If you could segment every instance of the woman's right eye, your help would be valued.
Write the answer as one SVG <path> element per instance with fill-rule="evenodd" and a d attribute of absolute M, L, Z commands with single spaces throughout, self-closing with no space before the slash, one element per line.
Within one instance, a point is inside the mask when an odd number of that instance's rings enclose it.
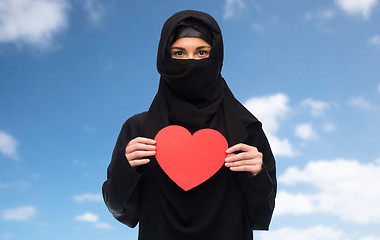
<path fill-rule="evenodd" d="M 174 51 L 171 53 L 171 57 L 174 58 L 179 58 L 177 59 L 182 58 L 186 57 L 185 56 L 185 53 L 183 51 L 179 50 L 178 51 Z"/>

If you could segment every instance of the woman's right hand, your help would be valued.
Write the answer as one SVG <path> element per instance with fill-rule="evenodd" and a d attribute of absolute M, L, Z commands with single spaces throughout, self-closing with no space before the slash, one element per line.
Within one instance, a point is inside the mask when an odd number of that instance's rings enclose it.
<path fill-rule="evenodd" d="M 155 145 L 156 141 L 152 139 L 141 137 L 137 137 L 130 141 L 126 147 L 125 152 L 125 156 L 129 162 L 132 167 L 132 168 L 149 163 L 150 160 L 147 157 L 155 155 L 155 149 L 156 149 Z"/>

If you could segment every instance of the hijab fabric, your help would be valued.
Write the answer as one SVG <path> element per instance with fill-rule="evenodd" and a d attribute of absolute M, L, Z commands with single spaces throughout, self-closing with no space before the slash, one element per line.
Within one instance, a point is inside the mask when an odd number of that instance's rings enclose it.
<path fill-rule="evenodd" d="M 186 128 L 192 133 L 200 129 L 207 128 L 211 128 L 219 131 L 225 136 L 230 146 L 243 141 L 247 136 L 245 127 L 254 122 L 260 124 L 257 119 L 244 108 L 234 97 L 227 85 L 221 74 L 223 62 L 223 43 L 221 31 L 215 19 L 206 13 L 192 10 L 185 10 L 175 14 L 166 21 L 163 27 L 159 44 L 157 58 L 157 69 L 161 76 L 158 91 L 150 107 L 144 131 L 147 137 L 154 138 L 158 131 L 164 127 L 170 125 L 180 125 Z M 170 47 L 176 37 L 177 29 L 184 26 L 192 27 L 211 40 L 212 47 L 209 58 L 197 60 L 189 59 L 175 59 L 171 58 Z"/>

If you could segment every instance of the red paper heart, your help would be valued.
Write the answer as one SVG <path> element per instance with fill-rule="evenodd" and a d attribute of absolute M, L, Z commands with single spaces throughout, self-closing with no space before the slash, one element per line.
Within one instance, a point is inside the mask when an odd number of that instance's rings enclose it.
<path fill-rule="evenodd" d="M 180 187 L 184 190 L 187 191 L 199 185 L 207 180 L 215 174 L 223 165 L 227 155 L 225 151 L 227 150 L 228 144 L 223 135 L 217 131 L 212 129 L 202 129 L 196 132 L 192 135 L 186 128 L 175 125 L 171 125 L 160 130 L 155 137 L 156 143 L 156 158 L 160 166 L 167 175 Z"/>

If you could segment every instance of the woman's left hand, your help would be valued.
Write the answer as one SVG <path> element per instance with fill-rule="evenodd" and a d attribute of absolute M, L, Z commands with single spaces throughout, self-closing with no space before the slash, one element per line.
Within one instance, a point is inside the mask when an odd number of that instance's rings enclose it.
<path fill-rule="evenodd" d="M 233 146 L 226 150 L 227 156 L 225 160 L 225 166 L 230 168 L 231 171 L 244 171 L 249 173 L 253 176 L 257 175 L 262 169 L 263 161 L 263 153 L 259 152 L 257 148 L 243 143 L 240 143 Z M 240 152 L 235 154 L 234 152 Z"/>

